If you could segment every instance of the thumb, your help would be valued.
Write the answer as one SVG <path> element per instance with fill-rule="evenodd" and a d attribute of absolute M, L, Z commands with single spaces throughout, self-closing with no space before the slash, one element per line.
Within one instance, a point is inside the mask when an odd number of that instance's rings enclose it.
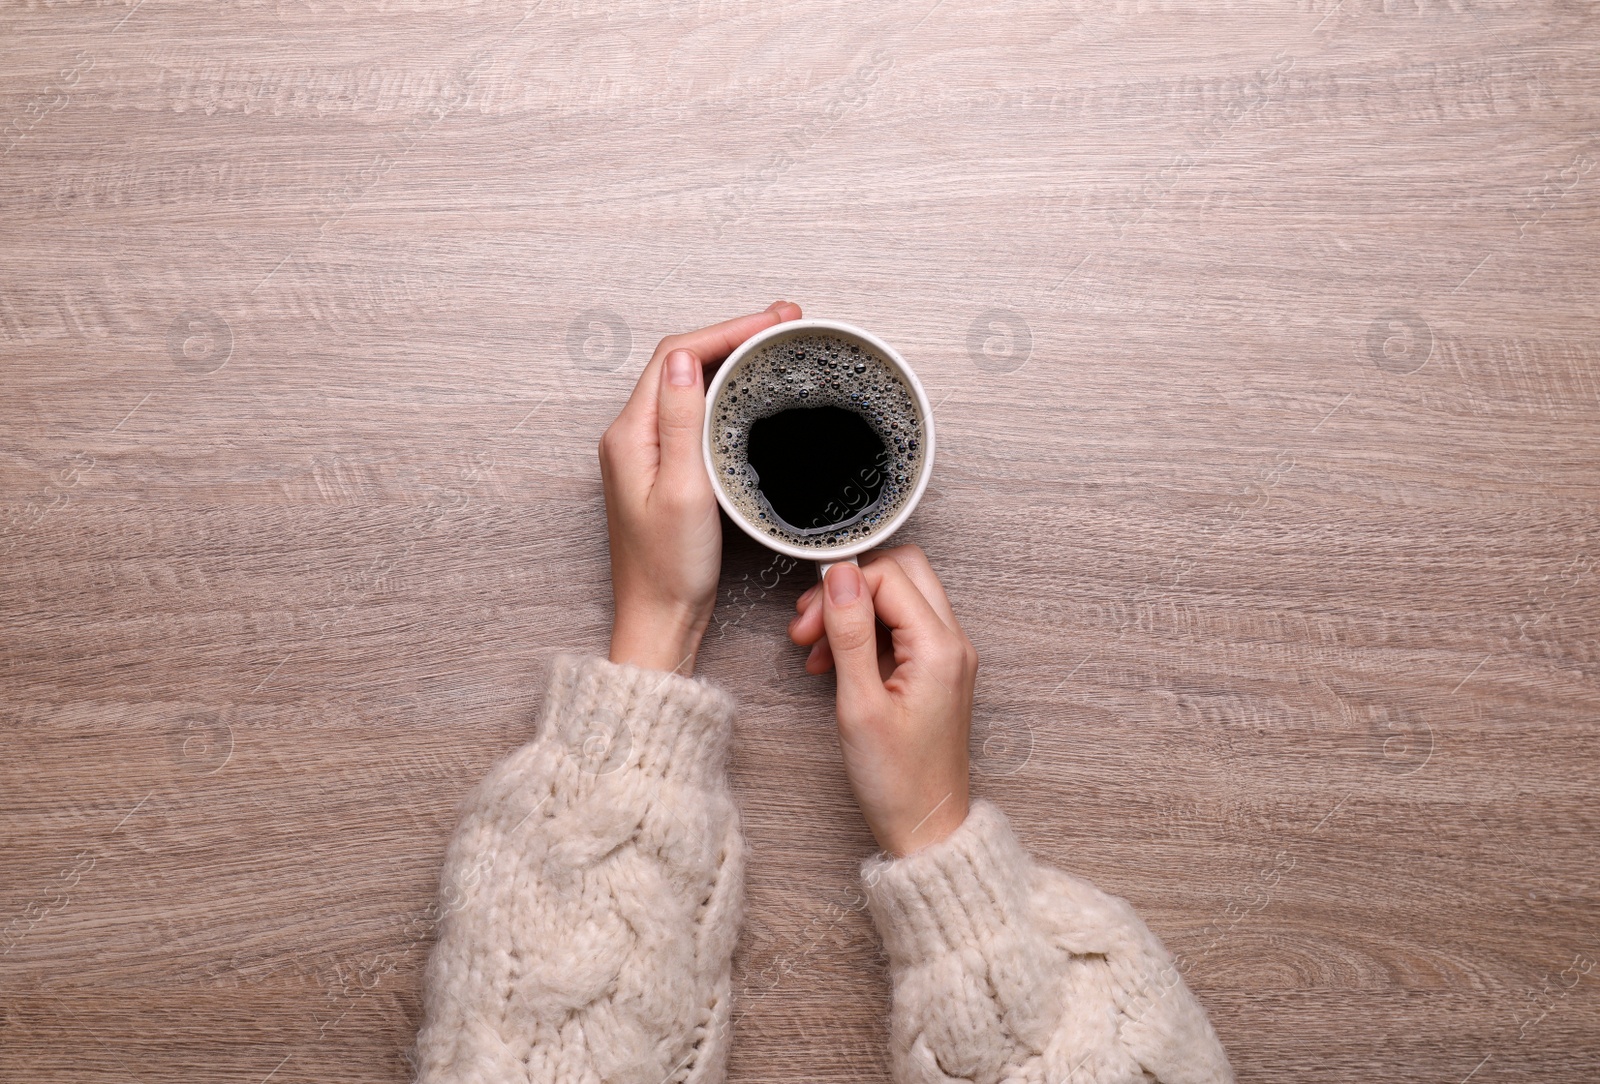
<path fill-rule="evenodd" d="M 701 362 L 692 352 L 680 348 L 669 353 L 662 364 L 657 409 L 658 436 L 660 448 L 659 480 L 690 490 L 704 473 L 701 449 L 705 402 Z"/>
<path fill-rule="evenodd" d="M 846 561 L 832 567 L 826 574 L 823 592 L 823 620 L 837 675 L 837 705 L 841 721 L 873 714 L 887 697 L 878 668 L 875 612 L 871 595 L 856 563 Z"/>

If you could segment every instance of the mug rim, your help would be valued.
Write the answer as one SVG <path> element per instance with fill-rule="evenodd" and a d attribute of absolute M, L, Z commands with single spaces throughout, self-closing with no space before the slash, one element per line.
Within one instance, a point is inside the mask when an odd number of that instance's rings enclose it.
<path fill-rule="evenodd" d="M 914 371 L 895 349 L 870 332 L 842 321 L 823 318 L 804 318 L 777 324 L 748 338 L 725 359 L 707 388 L 705 415 L 702 430 L 702 457 L 718 503 L 740 529 L 766 547 L 787 556 L 826 564 L 848 559 L 886 542 L 902 525 L 918 506 L 931 476 L 935 447 L 933 412 L 928 397 Z M 779 335 L 816 329 L 833 331 L 859 339 L 886 358 L 910 387 L 924 426 L 924 452 L 922 468 L 908 500 L 892 518 L 864 539 L 827 549 L 800 547 L 758 531 L 734 505 L 716 473 L 712 452 L 713 403 L 727 379 L 740 361 L 757 347 Z"/>

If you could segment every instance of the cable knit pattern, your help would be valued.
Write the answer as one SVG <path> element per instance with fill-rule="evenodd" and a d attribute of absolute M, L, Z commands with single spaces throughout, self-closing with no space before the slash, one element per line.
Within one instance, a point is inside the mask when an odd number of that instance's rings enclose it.
<path fill-rule="evenodd" d="M 428 965 L 418 1053 L 421 1084 L 715 1084 L 723 1079 L 729 1030 L 731 959 L 742 909 L 743 849 L 737 816 L 723 773 L 734 709 L 727 694 L 699 681 L 592 658 L 557 657 L 536 738 L 495 768 L 473 794 L 445 858 L 438 942 Z M 906 858 L 869 858 L 861 868 L 870 909 L 888 951 L 893 989 L 891 1063 L 898 1084 L 1069 1084 L 1230 1082 L 1232 1073 L 1212 1028 L 1163 947 L 1123 900 L 1106 895 L 1082 880 L 1031 861 L 997 808 L 980 800 L 952 836 Z"/>
<path fill-rule="evenodd" d="M 1232 1082 L 1232 1072 L 1213 1029 L 1162 945 L 1126 903 L 1069 874 L 1031 862 L 997 807 L 977 800 L 963 825 L 941 842 L 903 858 L 870 857 L 861 868 L 869 905 L 889 956 L 893 990 L 891 1061 L 899 1084 L 1031 1082 L 1035 1084 L 1071 1084 Z"/>
<path fill-rule="evenodd" d="M 672 1084 L 721 1080 L 725 1063 L 731 959 L 742 911 L 743 843 L 723 772 L 734 708 L 729 695 L 699 681 L 603 660 L 562 655 L 555 660 L 536 738 L 494 769 L 474 792 L 447 853 L 441 888 L 439 936 L 425 978 L 424 1023 L 416 1041 L 421 1084 L 499 1084 L 558 1081 L 579 1084 Z"/>

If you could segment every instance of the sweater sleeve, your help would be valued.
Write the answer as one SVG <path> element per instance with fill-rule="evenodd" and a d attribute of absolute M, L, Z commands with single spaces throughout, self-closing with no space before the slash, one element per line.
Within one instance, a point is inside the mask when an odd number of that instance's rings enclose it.
<path fill-rule="evenodd" d="M 1232 1071 L 1210 1023 L 1179 974 L 1171 956 L 1124 900 L 1103 893 L 1084 880 L 1031 861 L 998 808 L 979 800 L 952 836 L 903 858 L 870 857 L 862 869 L 869 906 L 884 942 L 892 977 L 891 1059 L 897 1084 L 987 1084 L 1017 1080 L 1086 1084 L 1112 1082 L 1191 1084 L 1233 1081 Z"/>
<path fill-rule="evenodd" d="M 439 934 L 424 979 L 424 1020 L 416 1041 L 420 1084 L 603 1081 L 619 1084 L 676 1084 L 721 1080 L 728 1034 L 731 958 L 742 909 L 743 849 L 737 814 L 723 772 L 734 706 L 728 694 L 700 681 L 596 658 L 557 656 L 535 738 L 498 765 L 474 791 L 448 849 L 441 881 Z"/>

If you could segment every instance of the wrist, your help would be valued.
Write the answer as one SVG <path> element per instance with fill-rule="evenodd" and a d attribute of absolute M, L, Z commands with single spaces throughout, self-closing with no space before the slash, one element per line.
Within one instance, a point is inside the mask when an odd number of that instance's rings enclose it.
<path fill-rule="evenodd" d="M 915 818 L 905 817 L 881 826 L 871 825 L 876 839 L 883 851 L 891 857 L 904 857 L 948 838 L 966 821 L 970 807 L 969 791 L 965 785 L 948 792 L 944 799 L 931 805 L 927 812 Z"/>
<path fill-rule="evenodd" d="M 611 662 L 632 664 L 647 669 L 679 673 L 684 676 L 692 675 L 707 619 L 679 612 L 641 613 L 619 611 L 613 625 L 609 657 Z"/>

